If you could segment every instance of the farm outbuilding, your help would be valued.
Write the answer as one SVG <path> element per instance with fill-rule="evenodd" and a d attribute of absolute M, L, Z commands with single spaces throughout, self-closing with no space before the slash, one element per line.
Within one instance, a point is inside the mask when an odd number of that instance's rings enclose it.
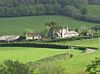
<path fill-rule="evenodd" d="M 0 42 L 10 42 L 18 40 L 20 37 L 21 36 L 13 35 L 4 35 L 0 36 Z"/>

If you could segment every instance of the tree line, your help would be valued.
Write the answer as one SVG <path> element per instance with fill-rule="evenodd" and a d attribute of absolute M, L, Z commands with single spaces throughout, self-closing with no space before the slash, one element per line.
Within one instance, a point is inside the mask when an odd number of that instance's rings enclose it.
<path fill-rule="evenodd" d="M 81 14 L 85 14 L 87 10 L 86 9 L 86 5 L 87 7 L 88 1 L 86 0 L 0 0 L 0 15 L 1 17 L 8 16 L 21 16 L 36 15 L 46 15 L 44 14 L 49 15 L 63 15 L 61 14 L 66 15 L 73 16 Z"/>
<path fill-rule="evenodd" d="M 88 0 L 88 3 L 92 5 L 100 5 L 100 0 Z"/>
<path fill-rule="evenodd" d="M 92 4 L 93 6 L 93 4 L 98 5 L 96 4 L 100 5 L 100 0 L 0 0 L 0 17 L 9 17 L 20 16 L 24 16 L 39 15 L 63 15 L 72 17 L 79 20 L 91 22 L 100 23 L 100 19 L 99 16 L 97 16 L 87 15 L 88 12 L 87 7 L 87 6 Z"/>

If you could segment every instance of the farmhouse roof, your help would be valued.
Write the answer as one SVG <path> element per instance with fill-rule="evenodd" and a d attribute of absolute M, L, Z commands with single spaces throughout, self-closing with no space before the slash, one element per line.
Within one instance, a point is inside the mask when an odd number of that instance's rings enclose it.
<path fill-rule="evenodd" d="M 29 37 L 37 36 L 40 36 L 40 34 L 36 33 L 27 33 L 25 34 Z"/>
<path fill-rule="evenodd" d="M 27 33 L 25 34 L 29 37 L 33 37 L 34 33 Z"/>

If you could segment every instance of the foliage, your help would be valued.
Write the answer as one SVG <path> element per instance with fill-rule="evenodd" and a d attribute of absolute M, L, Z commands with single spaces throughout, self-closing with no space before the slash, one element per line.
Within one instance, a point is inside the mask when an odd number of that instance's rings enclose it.
<path fill-rule="evenodd" d="M 49 22 L 45 24 L 48 28 L 48 37 L 51 39 L 55 39 L 57 36 L 56 32 L 60 30 L 58 29 L 61 29 L 63 27 L 58 24 L 59 23 L 53 22 Z"/>
<path fill-rule="evenodd" d="M 32 72 L 29 67 L 25 64 L 23 64 L 18 61 L 7 60 L 2 64 L 4 65 L 0 65 L 0 74 L 33 74 L 33 70 Z"/>
<path fill-rule="evenodd" d="M 67 6 L 69 5 L 65 6 L 64 11 L 65 14 L 72 17 L 77 17 L 75 16 L 81 15 L 81 12 L 76 8 L 72 6 Z"/>
<path fill-rule="evenodd" d="M 31 68 L 32 65 L 27 64 L 29 63 L 25 64 L 21 63 L 18 61 L 7 60 L 5 61 L 1 64 L 0 65 L 0 74 L 66 74 L 65 71 L 66 70 L 65 67 L 64 67 L 61 65 L 60 64 L 56 64 L 56 63 L 52 61 L 52 62 L 49 61 L 45 62 L 41 62 L 39 65 L 35 66 L 37 62 L 32 64 L 34 65 L 34 68 Z M 35 70 L 38 69 L 38 71 Z"/>
<path fill-rule="evenodd" d="M 32 15 L 36 15 L 51 14 L 65 14 L 63 13 L 64 11 L 65 13 L 64 8 L 66 5 L 72 6 L 79 10 L 80 11 L 84 8 L 86 8 L 87 2 L 87 0 L 75 0 L 77 1 L 71 0 L 62 0 L 64 1 L 60 0 L 0 0 L 0 16 L 4 17 L 5 16 L 19 16 Z"/>
<path fill-rule="evenodd" d="M 100 25 L 96 25 L 91 28 L 97 31 L 100 30 Z"/>
<path fill-rule="evenodd" d="M 81 27 L 77 29 L 78 33 L 82 36 L 87 36 L 87 31 L 90 29 L 85 26 L 81 26 Z"/>
<path fill-rule="evenodd" d="M 90 74 L 96 74 L 100 73 L 100 58 L 95 58 L 97 59 L 93 60 L 91 64 L 87 66 L 86 71 L 87 72 Z"/>
<path fill-rule="evenodd" d="M 73 17 L 77 19 L 85 21 L 92 22 L 100 23 L 100 19 L 97 15 L 96 17 L 91 15 L 86 15 L 88 12 L 88 4 L 98 4 L 98 5 L 100 4 L 100 0 L 62 0 L 64 1 L 60 0 L 43 0 L 45 1 L 41 0 L 0 0 L 0 15 L 1 17 L 5 17 L 20 16 L 24 16 L 39 15 L 65 15 Z M 85 16 L 82 16 L 83 15 Z"/>

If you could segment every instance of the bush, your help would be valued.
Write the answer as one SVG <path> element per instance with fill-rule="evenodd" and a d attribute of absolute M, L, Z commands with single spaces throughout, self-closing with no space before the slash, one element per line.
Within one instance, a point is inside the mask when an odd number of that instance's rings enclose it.
<path fill-rule="evenodd" d="M 52 61 L 53 62 L 49 61 L 44 61 L 39 64 L 33 63 L 31 65 L 27 63 L 28 64 L 23 64 L 18 61 L 7 60 L 5 61 L 1 64 L 0 65 L 0 74 L 66 74 L 65 70 L 66 70 L 63 66 Z"/>
<path fill-rule="evenodd" d="M 87 65 L 86 72 L 88 72 L 90 74 L 100 74 L 100 58 L 95 58 L 97 59 L 93 60 L 91 64 Z"/>
<path fill-rule="evenodd" d="M 26 64 L 23 64 L 17 61 L 7 60 L 2 64 L 4 65 L 0 65 L 0 74 L 33 74 L 33 71 L 31 70 L 30 69 Z"/>

